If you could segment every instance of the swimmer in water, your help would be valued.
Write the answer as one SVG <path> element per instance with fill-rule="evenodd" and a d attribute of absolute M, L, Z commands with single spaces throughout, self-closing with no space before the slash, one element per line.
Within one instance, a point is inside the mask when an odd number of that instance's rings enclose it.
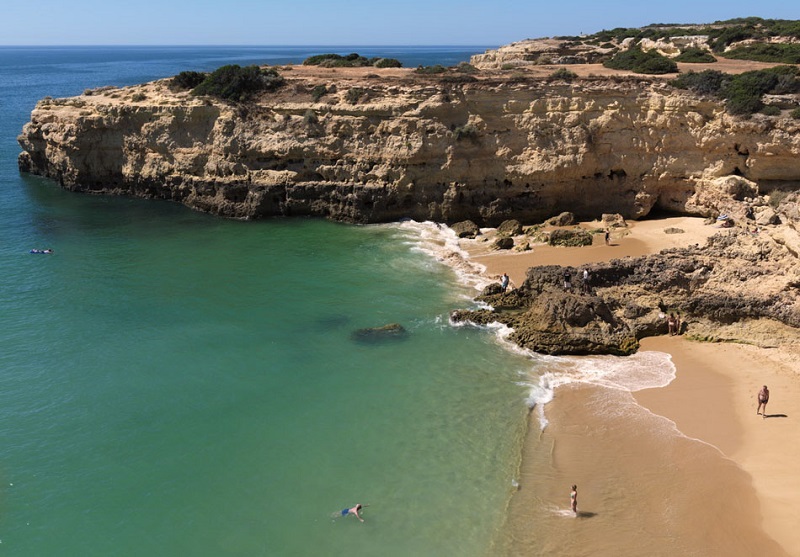
<path fill-rule="evenodd" d="M 365 521 L 360 517 L 359 512 L 365 505 L 358 504 L 353 507 L 344 509 L 340 512 L 342 516 L 346 516 L 350 514 L 354 515 L 359 521 L 363 523 Z"/>

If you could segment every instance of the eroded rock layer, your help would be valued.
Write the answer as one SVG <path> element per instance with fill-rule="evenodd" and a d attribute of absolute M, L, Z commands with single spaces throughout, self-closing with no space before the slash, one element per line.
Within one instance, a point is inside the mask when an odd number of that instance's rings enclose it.
<path fill-rule="evenodd" d="M 635 78 L 584 78 L 570 82 L 483 74 L 477 79 L 447 80 L 417 76 L 407 70 L 380 70 L 381 74 L 309 73 L 299 68 L 284 72 L 288 84 L 243 106 L 170 90 L 167 80 L 125 89 L 104 88 L 75 98 L 40 101 L 20 137 L 20 169 L 52 178 L 69 190 L 167 199 L 222 216 L 247 219 L 283 215 L 311 215 L 352 222 L 380 222 L 409 217 L 450 223 L 469 219 L 484 227 L 512 218 L 535 223 L 566 210 L 584 218 L 619 212 L 626 218 L 641 218 L 655 209 L 710 216 L 731 210 L 730 202 L 777 188 L 790 189 L 800 183 L 800 122 L 789 117 L 756 115 L 748 120 L 727 116 L 720 103 L 671 88 L 664 80 Z M 321 96 L 311 94 L 321 84 L 328 93 Z"/>

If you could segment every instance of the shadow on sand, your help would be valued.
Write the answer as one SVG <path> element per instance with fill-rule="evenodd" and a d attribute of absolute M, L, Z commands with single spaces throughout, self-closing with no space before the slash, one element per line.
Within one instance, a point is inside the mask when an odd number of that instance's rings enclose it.
<path fill-rule="evenodd" d="M 766 418 L 786 418 L 789 416 L 785 414 L 764 414 L 763 417 Z"/>

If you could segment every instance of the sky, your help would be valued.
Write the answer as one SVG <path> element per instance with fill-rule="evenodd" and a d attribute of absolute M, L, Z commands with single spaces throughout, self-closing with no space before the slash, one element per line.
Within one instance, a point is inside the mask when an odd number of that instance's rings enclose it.
<path fill-rule="evenodd" d="M 707 0 L 627 1 L 569 0 L 407 0 L 403 1 L 359 0 L 151 0 L 37 0 L 33 2 L 11 1 L 0 8 L 0 45 L 476 45 L 497 46 L 524 39 L 597 32 L 618 27 L 639 27 L 652 23 L 705 23 L 732 18 L 753 16 L 778 19 L 800 19 L 800 4 L 795 0 Z"/>

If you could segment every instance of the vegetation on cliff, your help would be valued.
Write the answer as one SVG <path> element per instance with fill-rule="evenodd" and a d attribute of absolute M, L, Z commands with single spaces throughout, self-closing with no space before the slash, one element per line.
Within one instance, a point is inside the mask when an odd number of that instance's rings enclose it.
<path fill-rule="evenodd" d="M 673 59 L 675 60 L 673 61 L 687 63 L 715 63 L 717 60 L 713 55 L 703 49 L 691 47 L 686 49 Z"/>
<path fill-rule="evenodd" d="M 746 115 L 755 113 L 764 108 L 763 94 L 784 94 L 800 92 L 800 81 L 798 77 L 798 69 L 793 66 L 778 66 L 770 69 L 746 72 L 736 75 L 727 74 L 714 70 L 708 70 L 701 72 L 689 72 L 680 76 L 671 82 L 673 86 L 694 91 L 701 94 L 709 94 L 726 101 L 726 109 L 730 114 Z"/>
<path fill-rule="evenodd" d="M 619 52 L 609 60 L 603 63 L 604 66 L 614 69 L 627 70 L 635 73 L 650 74 L 657 74 L 676 73 L 678 68 L 675 62 L 653 50 L 648 51 L 644 51 L 638 46 L 633 46 L 627 50 Z"/>
<path fill-rule="evenodd" d="M 396 59 L 379 57 L 367 58 L 356 53 L 352 53 L 345 56 L 330 53 L 311 56 L 303 61 L 303 65 L 319 66 L 324 67 L 367 67 L 388 68 L 392 67 L 397 68 L 402 67 L 402 63 Z"/>
<path fill-rule="evenodd" d="M 234 64 L 221 67 L 206 76 L 202 81 L 192 89 L 192 95 L 207 95 L 231 101 L 247 101 L 259 92 L 275 90 L 283 84 L 284 80 L 274 68 L 261 68 L 255 65 L 243 67 Z"/>

